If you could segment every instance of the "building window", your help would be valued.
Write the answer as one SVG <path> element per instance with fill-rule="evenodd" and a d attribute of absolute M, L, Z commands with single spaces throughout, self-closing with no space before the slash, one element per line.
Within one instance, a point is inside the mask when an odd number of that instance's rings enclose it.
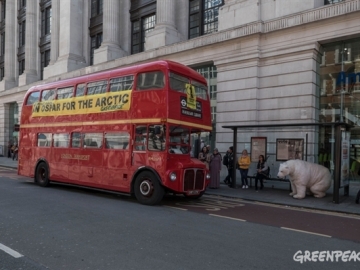
<path fill-rule="evenodd" d="M 94 61 L 94 51 L 101 46 L 103 34 L 103 0 L 92 0 L 91 3 L 91 14 L 89 30 L 90 30 L 90 65 L 93 65 Z"/>
<path fill-rule="evenodd" d="M 189 7 L 189 39 L 194 38 L 203 35 L 211 33 L 216 32 L 218 28 L 218 19 L 219 9 L 221 5 L 223 5 L 224 0 L 190 0 Z"/>
<path fill-rule="evenodd" d="M 18 65 L 18 69 L 19 75 L 23 74 L 23 73 L 25 69 L 25 47 L 26 37 L 25 39 L 26 33 L 26 0 L 19 0 L 18 3 L 18 17 L 17 15 L 18 23 L 18 50 L 17 55 Z"/>
<path fill-rule="evenodd" d="M 94 63 L 94 53 L 95 49 L 97 49 L 101 46 L 102 40 L 102 33 L 100 33 L 96 35 L 91 37 L 91 41 L 90 56 L 90 65 L 93 65 Z"/>
<path fill-rule="evenodd" d="M 39 44 L 41 61 L 40 64 L 40 79 L 43 80 L 44 68 L 47 67 L 50 61 L 51 43 L 51 29 L 52 7 L 52 1 L 50 0 L 42 0 L 40 1 L 41 23 L 41 35 Z"/>
<path fill-rule="evenodd" d="M 103 13 L 103 0 L 92 0 L 91 3 L 91 17 L 94 17 Z"/>
<path fill-rule="evenodd" d="M 26 6 L 26 0 L 19 0 L 19 9 L 25 8 Z"/>
<path fill-rule="evenodd" d="M 48 66 L 50 61 L 50 50 L 45 50 L 45 51 L 41 53 L 41 79 L 40 77 L 41 81 L 43 78 L 43 74 L 44 68 Z"/>
<path fill-rule="evenodd" d="M 131 43 L 131 53 L 133 54 L 138 53 L 144 51 L 145 39 L 146 33 L 151 31 L 154 29 L 156 22 L 156 0 L 141 0 L 143 1 L 131 0 L 131 7 L 130 11 L 132 27 L 131 25 L 132 32 Z"/>
<path fill-rule="evenodd" d="M 41 36 L 45 36 L 51 33 L 51 13 L 52 11 L 51 6 L 49 6 L 47 7 L 42 9 L 41 12 Z M 51 5 L 51 1 L 47 1 L 50 2 Z"/>
<path fill-rule="evenodd" d="M 1 63 L 0 66 L 0 81 L 2 81 L 4 77 L 5 70 L 4 69 L 4 63 Z"/>
<path fill-rule="evenodd" d="M 4 56 L 5 52 L 5 34 L 3 31 L 0 35 L 0 56 Z"/>
<path fill-rule="evenodd" d="M 26 21 L 21 21 L 23 22 L 19 23 L 19 47 L 21 47 L 25 45 L 25 41 L 26 27 Z"/>
<path fill-rule="evenodd" d="M 23 74 L 23 73 L 25 69 L 25 59 L 22 59 L 18 61 L 19 69 L 19 75 Z"/>
<path fill-rule="evenodd" d="M 133 21 L 132 24 L 132 54 L 138 53 L 144 51 L 145 38 L 146 34 L 154 29 L 156 21 L 156 17 L 154 13 L 153 15 L 147 16 L 137 21 Z"/>
<path fill-rule="evenodd" d="M 5 69 L 4 68 L 4 63 L 5 45 L 5 23 L 6 5 L 6 1 L 4 0 L 0 2 L 1 13 L 0 14 L 0 81 L 3 80 L 4 76 Z"/>
<path fill-rule="evenodd" d="M 0 22 L 3 22 L 5 20 L 6 10 L 6 1 L 4 0 L 2 0 L 0 4 L 1 6 L 0 5 L 1 11 L 0 18 Z"/>
<path fill-rule="evenodd" d="M 194 68 L 197 72 L 204 76 L 207 81 L 208 85 L 208 89 L 211 103 L 211 108 L 212 118 L 215 123 L 216 115 L 216 110 L 217 90 L 217 70 L 216 66 L 212 65 L 208 65 L 210 66 L 205 66 Z"/>
<path fill-rule="evenodd" d="M 340 3 L 338 2 L 342 2 L 345 0 L 325 0 L 324 4 L 326 5 Z"/>

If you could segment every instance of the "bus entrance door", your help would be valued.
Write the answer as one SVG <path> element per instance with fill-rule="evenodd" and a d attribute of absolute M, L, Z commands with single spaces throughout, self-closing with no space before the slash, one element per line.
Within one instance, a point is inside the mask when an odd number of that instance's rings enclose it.
<path fill-rule="evenodd" d="M 134 126 L 134 140 L 132 152 L 132 166 L 136 167 L 143 166 L 146 164 L 146 146 L 147 130 L 147 126 L 145 125 L 138 125 Z"/>

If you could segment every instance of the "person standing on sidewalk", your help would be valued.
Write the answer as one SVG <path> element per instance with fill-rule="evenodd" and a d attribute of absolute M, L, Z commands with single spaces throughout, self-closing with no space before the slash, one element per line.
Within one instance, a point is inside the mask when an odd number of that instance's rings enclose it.
<path fill-rule="evenodd" d="M 267 177 L 266 173 L 268 170 L 268 166 L 263 155 L 261 155 L 260 154 L 259 159 L 257 166 L 257 173 L 255 179 L 255 190 L 257 191 L 258 188 L 257 187 L 258 180 L 260 180 L 260 190 L 262 190 L 264 186 L 263 184 L 263 180 Z"/>
<path fill-rule="evenodd" d="M 217 148 L 215 148 L 212 155 L 211 155 L 209 164 L 210 172 L 210 183 L 209 188 L 212 189 L 218 189 L 220 186 L 220 177 L 221 163 L 222 157 Z"/>
<path fill-rule="evenodd" d="M 10 141 L 8 142 L 8 146 L 7 150 L 8 154 L 7 153 L 8 158 L 11 158 L 12 157 L 11 153 L 12 155 L 11 151 L 13 150 L 11 150 L 13 146 L 12 142 Z"/>
<path fill-rule="evenodd" d="M 224 182 L 230 187 L 232 187 L 233 179 L 234 161 L 233 146 L 230 146 L 226 154 L 227 165 L 226 165 L 228 170 L 228 174 L 225 179 Z M 224 158 L 225 160 L 225 157 Z"/>
<path fill-rule="evenodd" d="M 239 158 L 238 160 L 240 175 L 241 175 L 242 187 L 243 189 L 248 188 L 248 182 L 247 180 L 248 170 L 251 163 L 250 157 L 246 149 L 245 148 L 242 152 L 242 154 Z"/>
<path fill-rule="evenodd" d="M 17 142 L 14 146 L 13 155 L 12 159 L 17 161 L 18 159 L 18 152 L 19 148 Z"/>

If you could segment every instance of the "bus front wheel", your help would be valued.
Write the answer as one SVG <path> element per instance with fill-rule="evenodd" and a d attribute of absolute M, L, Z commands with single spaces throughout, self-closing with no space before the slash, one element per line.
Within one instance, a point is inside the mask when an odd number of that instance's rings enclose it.
<path fill-rule="evenodd" d="M 48 176 L 48 168 L 46 164 L 44 163 L 40 163 L 37 168 L 36 171 L 35 179 L 39 186 L 45 187 L 49 186 L 49 181 L 50 183 Z"/>
<path fill-rule="evenodd" d="M 154 205 L 160 203 L 163 197 L 165 192 L 163 187 L 160 184 L 153 173 L 149 172 L 141 172 L 137 177 L 135 180 L 134 187 L 134 191 L 136 199 L 142 204 L 149 205 Z"/>

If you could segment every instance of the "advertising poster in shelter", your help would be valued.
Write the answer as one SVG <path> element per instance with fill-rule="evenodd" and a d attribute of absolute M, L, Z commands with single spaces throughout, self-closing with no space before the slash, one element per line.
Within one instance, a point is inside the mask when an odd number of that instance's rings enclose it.
<path fill-rule="evenodd" d="M 302 160 L 303 158 L 304 152 L 303 154 L 304 146 L 304 140 L 302 139 L 277 139 L 276 142 L 276 160 L 279 161 L 285 161 L 293 159 L 298 159 Z"/>
<path fill-rule="evenodd" d="M 258 160 L 259 155 L 263 155 L 265 158 L 266 160 L 266 156 L 267 138 L 265 137 L 251 137 L 251 161 L 254 162 L 258 162 L 259 158 Z"/>
<path fill-rule="evenodd" d="M 350 132 L 346 131 L 342 131 L 341 154 L 341 163 L 340 182 L 340 187 L 343 187 L 349 185 L 349 178 L 350 174 L 349 171 L 349 167 L 350 161 L 349 163 L 350 155 L 350 151 L 349 147 L 350 143 Z"/>

